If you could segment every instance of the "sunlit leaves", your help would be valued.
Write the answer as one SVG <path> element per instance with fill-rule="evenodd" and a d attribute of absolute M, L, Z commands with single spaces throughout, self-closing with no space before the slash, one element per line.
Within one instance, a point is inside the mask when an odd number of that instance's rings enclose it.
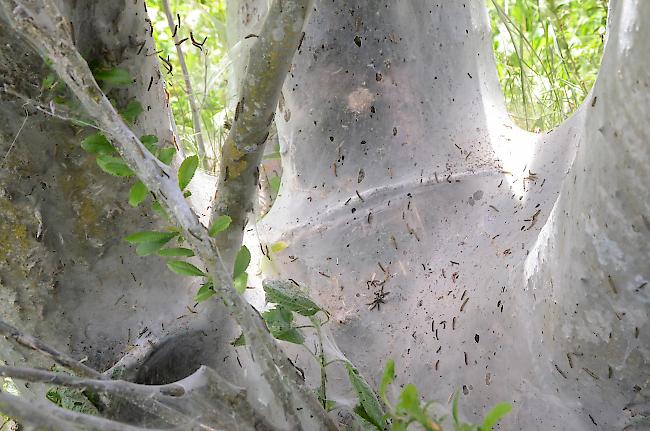
<path fill-rule="evenodd" d="M 246 246 L 242 246 L 236 257 L 234 267 L 233 273 L 233 277 L 235 278 L 246 270 L 251 260 L 251 255 L 249 250 Z"/>
<path fill-rule="evenodd" d="M 129 177 L 135 174 L 133 172 L 121 158 L 103 154 L 97 156 L 96 162 L 100 169 L 109 174 L 114 176 L 123 177 Z"/>
<path fill-rule="evenodd" d="M 99 68 L 93 70 L 93 75 L 97 81 L 101 81 L 107 84 L 114 86 L 126 86 L 132 84 L 133 80 L 128 71 L 124 69 L 118 68 Z"/>
<path fill-rule="evenodd" d="M 158 137 L 154 135 L 145 135 L 140 137 L 140 141 L 151 153 L 155 155 L 158 148 L 154 145 L 158 142 Z"/>
<path fill-rule="evenodd" d="M 248 277 L 246 270 L 249 265 L 251 260 L 251 256 L 250 252 L 246 246 L 242 246 L 236 257 L 234 266 L 233 275 L 233 281 L 235 289 L 240 293 L 242 293 L 246 290 Z"/>
<path fill-rule="evenodd" d="M 140 114 L 144 111 L 141 103 L 136 100 L 132 100 L 121 110 L 119 112 L 125 122 L 132 125 Z"/>
<path fill-rule="evenodd" d="M 233 347 L 238 347 L 246 345 L 246 342 L 244 334 L 242 333 L 234 340 L 230 343 Z"/>
<path fill-rule="evenodd" d="M 159 216 L 165 220 L 170 220 L 169 216 L 165 210 L 162 206 L 159 201 L 154 201 L 152 205 L 152 210 L 158 214 Z"/>
<path fill-rule="evenodd" d="M 198 268 L 192 264 L 188 262 L 176 260 L 172 260 L 167 263 L 168 268 L 173 272 L 179 275 L 190 276 L 194 276 L 199 277 L 207 275 Z"/>
<path fill-rule="evenodd" d="M 166 165 L 170 165 L 173 158 L 176 153 L 176 149 L 173 147 L 167 147 L 169 148 L 164 148 L 159 150 L 157 157 L 162 163 Z"/>
<path fill-rule="evenodd" d="M 302 335 L 292 324 L 293 320 L 293 316 L 292 312 L 280 306 L 262 313 L 262 316 L 267 325 L 272 335 L 277 339 L 297 344 L 301 344 L 305 341 Z"/>
<path fill-rule="evenodd" d="M 242 272 L 237 276 L 233 278 L 233 284 L 236 291 L 241 294 L 244 293 L 247 288 L 248 276 L 247 272 Z"/>
<path fill-rule="evenodd" d="M 286 281 L 265 281 L 263 285 L 266 296 L 267 303 L 274 303 L 282 306 L 289 310 L 305 316 L 312 316 L 322 309 L 308 297 L 306 293 L 290 282 Z"/>
<path fill-rule="evenodd" d="M 346 363 L 345 365 L 349 379 L 357 395 L 360 404 L 355 408 L 355 412 L 365 420 L 376 426 L 379 430 L 383 430 L 386 425 L 384 417 L 384 412 L 382 407 L 374 392 L 352 364 Z"/>
<path fill-rule="evenodd" d="M 385 368 L 380 385 L 379 390 L 379 394 L 383 401 L 387 403 L 386 391 L 389 385 L 394 381 L 395 377 L 395 365 L 393 360 L 389 359 Z"/>
<path fill-rule="evenodd" d="M 124 240 L 132 244 L 136 245 L 136 253 L 141 256 L 146 256 L 155 253 L 171 240 L 179 234 L 176 232 L 168 232 L 145 231 L 132 234 L 124 238 Z"/>
<path fill-rule="evenodd" d="M 205 301 L 215 295 L 213 281 L 210 279 L 202 285 L 196 294 L 194 299 L 198 303 Z"/>
<path fill-rule="evenodd" d="M 491 431 L 494 426 L 513 409 L 510 403 L 500 403 L 495 406 L 487 413 L 481 426 L 480 431 Z"/>
<path fill-rule="evenodd" d="M 199 157 L 195 155 L 186 158 L 181 164 L 178 173 L 178 183 L 181 190 L 184 190 L 188 186 L 194 175 L 198 167 L 199 161 Z"/>
<path fill-rule="evenodd" d="M 232 221 L 231 217 L 227 215 L 222 215 L 217 217 L 213 223 L 209 230 L 209 236 L 214 237 L 219 233 L 225 231 L 230 225 Z"/>
<path fill-rule="evenodd" d="M 136 207 L 142 203 L 146 198 L 148 190 L 144 184 L 140 180 L 132 186 L 129 192 L 129 197 L 128 202 L 132 207 Z"/>
<path fill-rule="evenodd" d="M 412 384 L 407 384 L 401 392 L 395 409 L 397 414 L 401 416 L 407 416 L 409 420 L 413 420 L 420 424 L 426 431 L 440 431 L 440 427 L 430 419 L 422 405 L 416 387 Z"/>
<path fill-rule="evenodd" d="M 492 38 L 499 76 L 508 108 L 515 122 L 531 131 L 550 129 L 562 121 L 577 108 L 587 95 L 595 80 L 602 55 L 607 12 L 607 2 L 599 0 L 541 2 L 514 0 L 495 0 L 487 2 L 492 24 Z"/>
<path fill-rule="evenodd" d="M 157 254 L 162 257 L 193 257 L 195 254 L 193 250 L 187 248 L 179 247 L 174 247 L 170 248 L 166 248 L 158 250 Z"/>
<path fill-rule="evenodd" d="M 150 242 L 157 241 L 163 239 L 169 241 L 179 234 L 176 232 L 170 232 L 148 231 L 141 231 L 124 237 L 124 240 L 130 243 L 135 244 L 146 242 Z"/>
<path fill-rule="evenodd" d="M 272 244 L 269 249 L 270 253 L 278 253 L 282 251 L 288 247 L 287 243 L 283 241 L 279 241 Z"/>
<path fill-rule="evenodd" d="M 269 185 L 274 194 L 278 193 L 280 188 L 281 182 L 280 178 L 278 176 L 274 176 L 269 179 Z"/>
<path fill-rule="evenodd" d="M 86 137 L 81 143 L 82 148 L 89 153 L 94 154 L 101 154 L 110 155 L 116 153 L 116 151 L 112 144 L 108 141 L 104 135 L 100 133 L 96 133 Z"/>

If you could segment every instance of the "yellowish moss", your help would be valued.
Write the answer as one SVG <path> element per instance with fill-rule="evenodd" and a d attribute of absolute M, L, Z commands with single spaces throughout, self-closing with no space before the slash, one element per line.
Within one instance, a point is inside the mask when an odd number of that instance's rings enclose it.
<path fill-rule="evenodd" d="M 102 203 L 94 199 L 95 195 L 89 190 L 89 185 L 93 183 L 93 169 L 96 169 L 91 157 L 86 157 L 81 165 L 68 165 L 65 174 L 61 175 L 58 182 L 65 197 L 67 199 L 77 216 L 74 221 L 73 233 L 81 240 L 86 239 L 95 239 L 98 243 L 103 243 L 107 233 L 106 229 L 103 224 L 102 216 L 100 208 Z"/>
<path fill-rule="evenodd" d="M 231 179 L 236 178 L 244 172 L 247 166 L 247 163 L 245 159 L 245 154 L 238 149 L 233 143 L 229 141 L 224 147 L 223 152 L 223 157 L 227 167 L 228 171 L 228 178 Z"/>
<path fill-rule="evenodd" d="M 5 198 L 0 198 L 0 213 L 2 216 L 2 223 L 0 223 L 0 262 L 4 262 L 11 265 L 15 259 L 20 259 L 27 255 L 31 247 L 28 229 L 24 222 L 29 219 L 29 215 L 22 211 Z"/>

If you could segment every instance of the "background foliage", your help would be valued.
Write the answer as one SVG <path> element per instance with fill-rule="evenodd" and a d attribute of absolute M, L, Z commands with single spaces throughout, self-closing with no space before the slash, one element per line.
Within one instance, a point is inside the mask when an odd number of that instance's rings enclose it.
<path fill-rule="evenodd" d="M 545 131 L 556 126 L 577 109 L 593 85 L 600 65 L 606 28 L 607 0 L 487 0 L 493 31 L 493 43 L 499 76 L 509 112 L 518 126 L 531 131 Z"/>
<path fill-rule="evenodd" d="M 207 39 L 201 50 L 193 45 L 190 39 L 181 44 L 200 114 L 204 140 L 208 156 L 212 158 L 216 156 L 227 131 L 224 127 L 230 62 L 227 54 L 226 33 L 226 0 L 169 0 L 170 7 L 174 16 L 179 15 L 181 24 L 177 32 L 179 39 L 190 38 L 190 31 L 200 43 L 207 35 Z M 160 56 L 170 61 L 173 67 L 171 74 L 166 74 L 170 102 L 177 125 L 183 148 L 190 154 L 196 153 L 197 142 L 193 127 L 188 97 L 172 34 L 175 29 L 169 27 L 161 0 L 148 1 L 148 11 L 154 27 L 154 34 Z M 209 164 L 214 167 L 214 163 Z"/>
<path fill-rule="evenodd" d="M 607 0 L 487 0 L 493 32 L 493 43 L 499 76 L 509 112 L 520 127 L 537 132 L 549 130 L 573 113 L 584 99 L 594 83 L 601 59 L 606 26 Z M 202 51 L 187 41 L 182 46 L 200 113 L 205 143 L 209 158 L 218 157 L 219 149 L 227 131 L 223 124 L 227 122 L 228 104 L 227 94 L 230 62 L 227 53 L 225 18 L 226 0 L 170 0 L 171 11 L 181 17 L 180 38 L 190 37 L 190 30 L 198 40 L 208 37 Z M 149 4 L 149 13 L 154 25 L 156 38 L 161 57 L 168 58 L 173 65 L 173 74 L 167 74 L 168 92 L 183 146 L 190 155 L 196 153 L 196 141 L 187 94 L 172 35 L 163 10 L 162 0 L 152 0 Z"/>

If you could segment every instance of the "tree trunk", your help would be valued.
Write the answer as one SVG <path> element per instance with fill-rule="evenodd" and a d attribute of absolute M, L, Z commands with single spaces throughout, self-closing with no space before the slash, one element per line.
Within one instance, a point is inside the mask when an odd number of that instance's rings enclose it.
<path fill-rule="evenodd" d="M 648 146 L 650 34 L 644 20 L 650 19 L 650 5 L 639 1 L 612 2 L 609 36 L 600 78 L 579 112 L 551 134 L 535 135 L 518 130 L 507 117 L 496 75 L 484 2 L 386 2 L 333 2 L 319 2 L 284 90 L 285 110 L 278 123 L 284 170 L 280 195 L 262 226 L 267 243 L 283 240 L 291 246 L 275 259 L 282 275 L 308 287 L 335 318 L 333 333 L 342 351 L 368 375 L 378 377 L 388 357 L 396 360 L 399 383 L 415 382 L 425 396 L 445 402 L 455 390 L 462 390 L 460 403 L 471 420 L 479 419 L 487 407 L 499 401 L 512 402 L 515 412 L 503 423 L 506 429 L 594 429 L 619 429 L 647 412 L 649 361 L 648 289 L 650 248 Z M 331 390 L 343 400 L 345 393 L 331 378 Z"/>
<path fill-rule="evenodd" d="M 0 292 L 3 319 L 78 358 L 88 357 L 88 365 L 104 370 L 116 364 L 125 354 L 151 356 L 147 361 L 124 362 L 125 377 L 147 383 L 166 383 L 185 377 L 204 364 L 237 364 L 237 357 L 227 344 L 239 334 L 223 312 L 207 315 L 203 306 L 196 307 L 194 298 L 199 285 L 186 277 L 176 276 L 167 269 L 164 260 L 157 256 L 139 257 L 122 237 L 136 231 L 164 229 L 165 225 L 147 204 L 135 209 L 127 204 L 128 190 L 133 180 L 117 180 L 101 171 L 79 145 L 83 138 L 94 131 L 45 114 L 54 104 L 39 111 L 13 93 L 39 100 L 43 80 L 49 72 L 38 55 L 3 22 L 0 26 L 0 65 L 1 85 L 12 94 L 1 92 L 0 187 Z M 76 45 L 87 61 L 128 70 L 134 84 L 109 92 L 116 106 L 122 108 L 131 100 L 138 100 L 144 108 L 132 127 L 137 135 L 155 135 L 162 146 L 174 145 L 164 79 L 159 67 L 149 21 L 143 2 L 128 1 L 79 3 L 75 1 L 61 1 L 58 6 L 68 19 Z M 1 342 L 2 359 L 10 364 L 52 365 L 29 351 L 17 351 L 6 341 Z M 170 340 L 170 336 L 177 333 L 192 335 Z M 67 107 L 56 106 L 53 113 L 60 114 Z M 83 113 L 73 111 L 72 117 L 85 118 Z M 205 327 L 217 328 L 209 333 L 199 331 Z"/>

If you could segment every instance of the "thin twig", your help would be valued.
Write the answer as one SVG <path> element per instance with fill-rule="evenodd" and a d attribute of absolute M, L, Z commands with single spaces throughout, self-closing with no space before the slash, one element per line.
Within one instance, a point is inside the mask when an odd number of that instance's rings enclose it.
<path fill-rule="evenodd" d="M 13 149 L 26 123 L 29 117 L 29 113 L 25 108 L 25 117 L 20 127 L 10 145 L 2 161 L 2 163 L 0 163 L 0 167 L 6 166 L 5 165 L 6 161 Z M 25 106 L 26 105 L 23 105 L 23 110 Z"/>
<path fill-rule="evenodd" d="M 173 37 L 179 62 L 181 67 L 185 83 L 187 96 L 191 111 L 194 134 L 196 138 L 197 150 L 198 155 L 203 167 L 207 169 L 207 164 L 206 153 L 201 124 L 201 119 L 194 94 L 188 69 L 185 60 L 181 44 L 179 42 L 178 27 L 175 23 L 168 0 L 162 0 L 163 8 L 165 12 L 170 30 L 174 32 Z"/>
<path fill-rule="evenodd" d="M 20 345 L 39 352 L 50 358 L 56 363 L 69 369 L 80 376 L 89 377 L 96 379 L 102 379 L 106 378 L 102 374 L 67 355 L 47 345 L 36 338 L 21 331 L 5 322 L 0 319 L 0 334 L 9 338 Z"/>

